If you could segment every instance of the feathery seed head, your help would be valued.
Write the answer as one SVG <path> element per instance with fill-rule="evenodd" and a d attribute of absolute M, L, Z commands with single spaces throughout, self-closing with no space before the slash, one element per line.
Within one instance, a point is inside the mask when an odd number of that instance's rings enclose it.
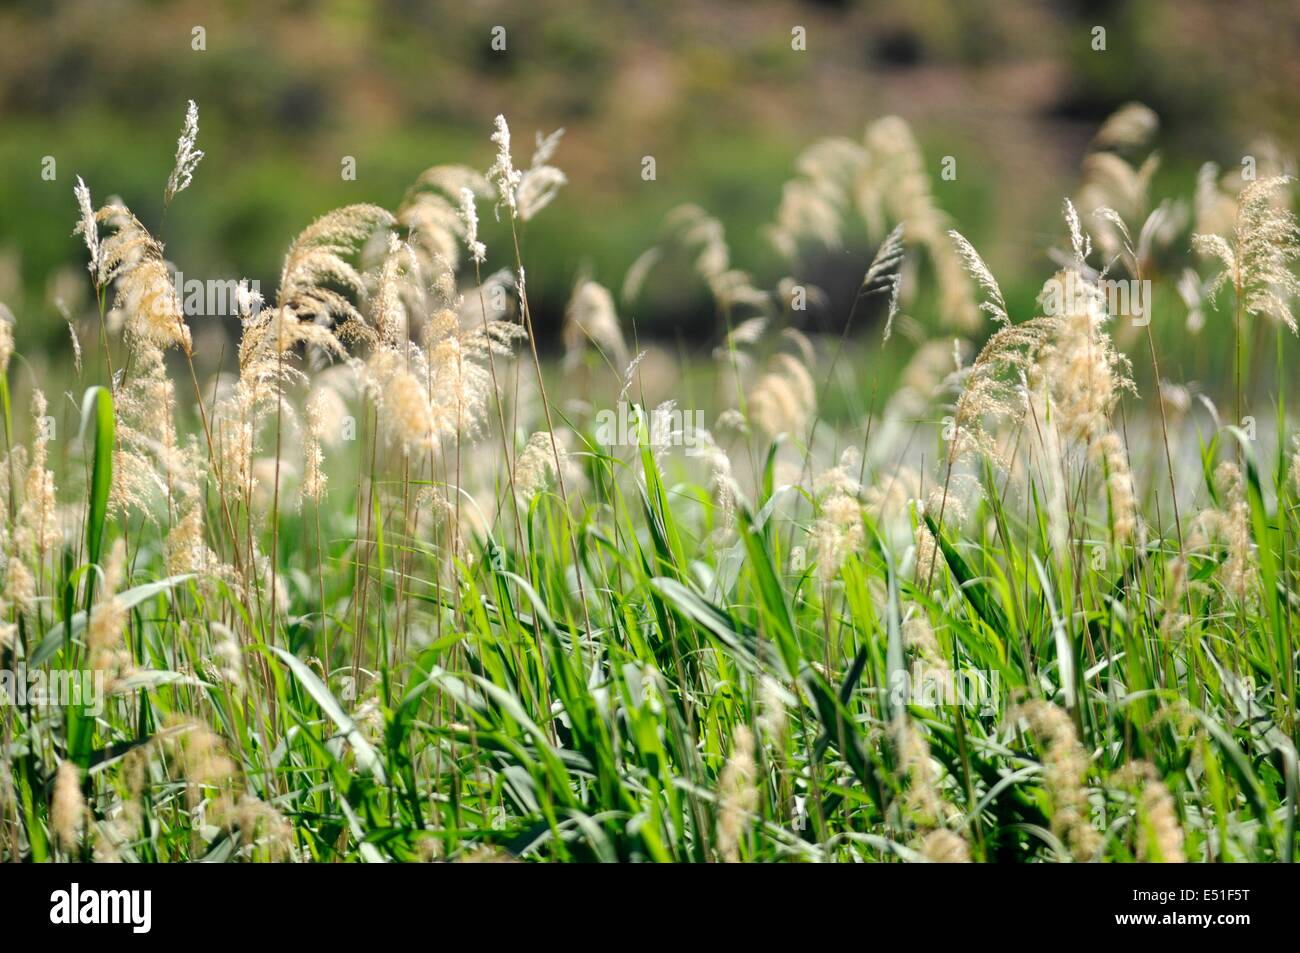
<path fill-rule="evenodd" d="M 1293 264 L 1300 256 L 1300 227 L 1293 212 L 1280 198 L 1288 194 L 1293 179 L 1289 176 L 1274 176 L 1251 181 L 1240 193 L 1232 245 L 1215 233 L 1193 235 L 1193 246 L 1202 254 L 1219 259 L 1224 266 L 1206 291 L 1211 300 L 1224 284 L 1231 284 L 1239 295 L 1246 314 L 1265 316 L 1284 325 L 1295 334 L 1300 328 L 1292 311 L 1292 301 L 1300 295 L 1300 279 L 1294 274 Z"/>
<path fill-rule="evenodd" d="M 898 764 L 898 774 L 907 780 L 907 789 L 903 798 L 903 805 L 909 818 L 920 827 L 933 827 L 942 821 L 946 807 L 939 791 L 937 770 L 927 740 L 908 717 L 900 716 L 895 721 L 892 732 Z"/>
<path fill-rule="evenodd" d="M 949 230 L 948 235 L 951 239 L 962 262 L 971 276 L 989 298 L 978 306 L 997 323 L 1007 326 L 1011 323 L 1006 304 L 998 283 L 987 265 L 971 243 L 956 230 Z"/>
<path fill-rule="evenodd" d="M 1159 127 L 1159 118 L 1153 110 L 1139 102 L 1130 102 L 1121 106 L 1107 118 L 1093 138 L 1092 149 L 1110 149 L 1139 148 L 1148 144 Z"/>
<path fill-rule="evenodd" d="M 329 399 L 328 395 L 334 395 L 334 400 L 338 399 L 336 394 L 328 388 L 317 388 L 308 400 L 305 410 L 305 422 L 303 446 L 304 462 L 304 473 L 300 488 L 301 499 L 318 502 L 324 497 L 328 477 L 323 469 L 324 455 L 321 445 Z"/>
<path fill-rule="evenodd" d="M 930 832 L 922 839 L 920 852 L 926 861 L 933 863 L 971 863 L 968 843 L 961 836 L 947 829 L 940 828 Z"/>
<path fill-rule="evenodd" d="M 1041 746 L 1045 782 L 1052 806 L 1051 825 L 1053 832 L 1064 839 L 1077 861 L 1091 860 L 1101 845 L 1101 838 L 1091 823 L 1086 783 L 1090 760 L 1078 739 L 1073 721 L 1066 712 L 1050 702 L 1034 699 L 1022 703 L 1009 713 L 1014 720 L 1025 719 L 1031 731 Z"/>
<path fill-rule="evenodd" d="M 473 261 L 478 264 L 484 263 L 486 259 L 486 247 L 478 238 L 478 219 L 474 192 L 466 187 L 462 187 L 460 191 L 461 204 L 460 213 L 465 229 L 465 243 Z"/>
<path fill-rule="evenodd" d="M 758 722 L 760 727 L 766 735 L 771 745 L 779 751 L 783 745 L 788 725 L 788 713 L 785 697 L 785 691 L 777 680 L 770 675 L 764 674 L 759 679 L 758 694 L 760 711 Z"/>
<path fill-rule="evenodd" d="M 123 637 L 127 621 L 127 610 L 117 598 L 117 593 L 125 577 L 126 569 L 126 554 L 125 541 L 119 537 L 114 543 L 105 567 L 103 584 L 91 613 L 87 630 L 87 642 L 91 668 L 106 673 L 106 680 L 111 686 L 122 673 L 131 667 L 131 657 Z"/>
<path fill-rule="evenodd" d="M 50 811 L 50 827 L 57 843 L 66 853 L 71 854 L 78 850 L 85 822 L 86 806 L 81 791 L 81 781 L 79 768 L 72 761 L 62 760 L 57 770 Z"/>
<path fill-rule="evenodd" d="M 509 128 L 504 115 L 498 115 L 494 122 L 495 130 L 490 140 L 497 145 L 498 149 L 494 165 L 487 171 L 487 176 L 496 188 L 500 202 L 505 204 L 512 218 L 518 216 L 518 191 L 523 175 L 514 168 L 511 153 L 511 138 Z"/>
<path fill-rule="evenodd" d="M 1129 468 L 1128 455 L 1118 435 L 1113 431 L 1108 431 L 1096 442 L 1094 452 L 1103 462 L 1107 476 L 1107 488 L 1114 536 L 1117 544 L 1124 545 L 1137 538 L 1139 545 L 1142 541 L 1137 535 L 1140 528 L 1140 519 L 1132 475 Z"/>
<path fill-rule="evenodd" d="M 731 754 L 719 777 L 718 792 L 719 802 L 717 828 L 718 849 L 725 863 L 739 862 L 740 844 L 751 822 L 752 813 L 757 805 L 758 793 L 755 783 L 757 771 L 754 759 L 755 745 L 753 734 L 747 726 L 737 725 L 734 731 Z"/>
<path fill-rule="evenodd" d="M 627 348 L 615 309 L 613 297 L 605 287 L 594 281 L 582 280 L 577 285 L 566 309 L 563 331 L 563 342 L 566 350 L 565 361 L 571 366 L 579 361 L 589 341 L 609 363 L 616 367 L 622 367 L 628 363 Z"/>
<path fill-rule="evenodd" d="M 74 233 L 82 235 L 89 255 L 88 268 L 93 276 L 97 276 L 100 268 L 100 246 L 97 221 L 89 189 L 79 175 L 74 190 L 80 212 L 80 219 Z"/>
<path fill-rule="evenodd" d="M 1119 783 L 1128 786 L 1141 787 L 1138 795 L 1137 854 L 1142 861 L 1160 863 L 1185 863 L 1184 834 L 1177 813 L 1175 800 L 1154 766 L 1149 761 L 1133 761 L 1123 767 L 1113 778 Z"/>
<path fill-rule="evenodd" d="M 13 323 L 5 313 L 7 309 L 0 304 L 0 375 L 6 373 L 15 348 L 13 332 Z"/>
<path fill-rule="evenodd" d="M 567 177 L 560 169 L 548 165 L 531 167 L 522 174 L 517 192 L 518 211 L 520 220 L 526 222 L 532 219 L 555 198 L 560 188 L 567 184 Z"/>
<path fill-rule="evenodd" d="M 529 502 L 556 477 L 555 456 L 559 454 L 562 466 L 564 459 L 564 451 L 557 443 L 553 445 L 553 435 L 545 431 L 540 431 L 532 434 L 515 461 L 514 482 L 516 491 L 525 502 Z"/>
<path fill-rule="evenodd" d="M 198 108 L 193 100 L 189 99 L 182 133 L 178 140 L 175 163 L 165 190 L 165 205 L 169 205 L 176 195 L 183 191 L 191 184 L 193 172 L 205 154 L 195 148 L 199 131 L 198 122 Z"/>

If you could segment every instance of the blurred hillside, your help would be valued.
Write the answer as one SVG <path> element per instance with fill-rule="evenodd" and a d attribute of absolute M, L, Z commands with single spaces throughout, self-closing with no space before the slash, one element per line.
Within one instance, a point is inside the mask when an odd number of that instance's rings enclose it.
<path fill-rule="evenodd" d="M 737 263 L 768 284 L 783 274 L 762 236 L 798 151 L 820 136 L 859 136 L 867 120 L 894 112 L 913 124 L 936 174 L 941 155 L 958 158 L 958 178 L 935 186 L 940 200 L 1017 295 L 1031 294 L 1043 275 L 1005 271 L 1056 232 L 1060 197 L 1073 189 L 1079 159 L 1097 123 L 1120 103 L 1138 98 L 1161 114 L 1164 163 L 1158 184 L 1188 192 L 1200 161 L 1237 162 L 1245 144 L 1263 132 L 1294 152 L 1300 71 L 1300 6 L 1249 0 L 1228 5 L 1201 0 L 1140 0 L 1128 3 L 913 0 L 800 3 L 536 0 L 527 3 L 328 0 L 211 3 L 129 0 L 6 3 L 0 13 L 0 297 L 22 315 L 25 335 L 57 315 L 56 298 L 75 310 L 88 294 L 79 243 L 72 238 L 74 177 L 82 174 L 98 200 L 117 193 L 166 240 L 169 254 L 189 276 L 257 278 L 271 290 L 285 246 L 309 220 L 335 206 L 360 200 L 394 206 L 420 170 L 439 162 L 491 163 L 491 118 L 505 112 L 525 160 L 535 131 L 568 130 L 555 160 L 571 179 L 558 200 L 529 227 L 525 250 L 540 325 L 553 324 L 580 269 L 611 287 L 657 234 L 663 212 L 689 199 L 724 221 Z M 162 194 L 187 98 L 200 104 L 204 160 L 193 182 L 162 223 Z M 710 327 L 691 316 L 701 297 L 685 280 L 631 317 L 643 333 Z M 814 268 L 829 289 L 852 288 L 872 250 L 860 242 Z M 656 156 L 657 181 L 641 181 L 641 157 Z M 791 51 L 793 25 L 807 27 L 807 51 Z M 1106 26 L 1106 51 L 1091 49 L 1091 28 Z M 491 50 L 491 30 L 506 27 L 507 51 Z M 340 177 L 342 156 L 356 157 L 356 181 Z M 55 182 L 39 176 L 46 155 L 58 160 Z M 194 27 L 205 30 L 206 50 L 191 49 Z M 488 247 L 505 237 L 488 227 Z"/>

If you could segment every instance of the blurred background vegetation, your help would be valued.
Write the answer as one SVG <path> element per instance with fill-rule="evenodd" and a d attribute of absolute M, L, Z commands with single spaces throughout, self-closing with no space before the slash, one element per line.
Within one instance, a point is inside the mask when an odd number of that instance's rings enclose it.
<path fill-rule="evenodd" d="M 555 160 L 570 178 L 559 199 L 528 227 L 525 255 L 542 344 L 551 347 L 573 281 L 581 271 L 616 289 L 629 265 L 659 234 L 663 212 L 686 200 L 723 220 L 736 264 L 768 287 L 785 273 L 763 237 L 799 151 L 821 136 L 860 136 L 868 120 L 895 113 L 911 122 L 925 151 L 939 203 L 982 251 L 1014 301 L 1029 303 L 1051 268 L 1043 250 L 1060 234 L 1060 198 L 1076 188 L 1079 160 L 1100 120 L 1125 101 L 1141 99 L 1160 114 L 1162 164 L 1154 193 L 1190 194 L 1198 165 L 1209 158 L 1231 168 L 1260 133 L 1294 153 L 1300 80 L 1300 5 L 1257 1 L 1137 0 L 1128 3 L 915 0 L 792 2 L 531 0 L 527 3 L 333 0 L 210 3 L 205 0 L 18 0 L 0 8 L 0 296 L 20 317 L 20 345 L 67 346 L 59 301 L 74 313 L 91 305 L 71 186 L 82 174 L 98 201 L 117 194 L 167 242 L 168 254 L 188 278 L 252 277 L 272 292 L 285 247 L 305 224 L 331 207 L 364 200 L 393 208 L 421 170 L 436 163 L 491 164 L 491 120 L 500 111 L 509 117 L 520 162 L 527 161 L 534 131 L 568 130 Z M 697 337 L 715 328 L 705 293 L 684 276 L 625 320 L 642 336 Z M 845 251 L 827 254 L 808 277 L 832 292 L 819 329 L 836 328 L 873 249 L 851 235 Z M 200 105 L 203 161 L 190 188 L 162 223 L 162 196 L 185 106 L 191 97 Z M 958 160 L 956 181 L 938 180 L 943 155 Z M 807 52 L 790 49 L 793 25 L 807 28 Z M 496 24 L 507 28 L 507 51 L 489 46 Z M 656 157 L 657 180 L 640 178 L 644 155 Z M 342 156 L 356 157 L 356 181 L 341 178 Z M 1106 51 L 1091 49 L 1095 25 L 1106 26 Z M 40 177 L 44 156 L 57 159 L 56 180 Z M 191 49 L 194 27 L 204 27 L 206 50 Z M 506 238 L 488 225 L 488 249 Z"/>

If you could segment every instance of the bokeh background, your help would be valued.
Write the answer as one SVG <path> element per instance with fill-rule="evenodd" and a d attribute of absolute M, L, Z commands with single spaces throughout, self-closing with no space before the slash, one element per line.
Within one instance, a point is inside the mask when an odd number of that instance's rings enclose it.
<path fill-rule="evenodd" d="M 117 194 L 166 240 L 168 254 L 188 277 L 254 277 L 271 291 L 287 243 L 312 218 L 337 205 L 364 200 L 394 207 L 419 171 L 438 162 L 490 165 L 492 117 L 507 114 L 523 162 L 535 131 L 568 130 L 555 160 L 571 180 L 557 201 L 528 227 L 525 255 L 543 349 L 553 348 L 566 298 L 580 272 L 616 288 L 630 262 L 657 237 L 665 210 L 693 201 L 723 220 L 736 263 L 770 286 L 785 272 L 762 236 L 799 151 L 820 136 L 860 136 L 868 120 L 895 113 L 912 123 L 934 173 L 938 201 L 980 248 L 1014 299 L 1029 301 L 1050 268 L 1043 250 L 1060 233 L 1059 202 L 1076 187 L 1079 162 L 1098 123 L 1118 105 L 1140 99 L 1160 113 L 1162 163 L 1155 191 L 1188 194 L 1202 160 L 1232 166 L 1260 133 L 1294 153 L 1300 80 L 1300 3 L 1259 0 L 1138 0 L 1130 3 L 913 0 L 794 2 L 530 0 L 526 3 L 333 0 L 222 3 L 154 0 L 19 0 L 0 7 L 0 297 L 20 316 L 20 347 L 38 338 L 66 347 L 59 302 L 74 312 L 90 299 L 80 242 L 72 236 L 75 176 L 83 175 L 98 200 Z M 704 292 L 684 277 L 628 316 L 641 336 L 695 336 L 713 329 Z M 200 103 L 203 164 L 162 224 L 162 194 L 187 98 Z M 816 321 L 833 330 L 873 248 L 851 236 L 846 248 L 814 263 L 815 278 L 833 294 Z M 942 155 L 958 159 L 957 180 L 937 180 Z M 791 51 L 793 25 L 807 28 L 807 52 Z M 496 24 L 507 27 L 507 52 L 489 47 Z M 656 157 L 657 181 L 640 178 L 643 155 Z M 355 182 L 339 175 L 344 155 L 357 158 Z M 1095 24 L 1108 30 L 1104 53 L 1090 46 Z M 39 176 L 46 155 L 58 161 L 55 181 Z M 191 49 L 193 27 L 206 30 L 206 50 Z"/>

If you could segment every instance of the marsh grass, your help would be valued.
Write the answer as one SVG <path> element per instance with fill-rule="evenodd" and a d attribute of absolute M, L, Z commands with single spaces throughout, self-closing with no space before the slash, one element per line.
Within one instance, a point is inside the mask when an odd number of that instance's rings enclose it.
<path fill-rule="evenodd" d="M 340 209 L 308 227 L 290 249 L 274 303 L 245 296 L 236 368 L 206 384 L 195 368 L 190 331 L 157 273 L 164 249 L 125 209 L 77 193 L 98 304 L 98 347 L 74 381 L 78 416 L 52 460 L 41 424 L 11 402 L 11 328 L 3 325 L 4 668 L 106 672 L 104 708 L 5 705 L 0 750 L 0 849 L 7 860 L 234 861 L 1292 861 L 1296 845 L 1296 653 L 1299 456 L 1293 460 L 1282 363 L 1294 231 L 1282 185 L 1248 187 L 1231 236 L 1197 241 L 1225 261 L 1235 319 L 1277 324 L 1277 383 L 1264 440 L 1234 424 L 1198 431 L 1187 408 L 1166 407 L 1154 337 L 1144 341 L 1160 396 L 1131 394 L 1118 323 L 1093 294 L 1060 316 L 1014 314 L 986 263 L 936 207 L 915 142 L 898 119 L 872 123 L 861 143 L 838 139 L 810 150 L 780 204 L 772 240 L 796 276 L 809 245 L 835 247 L 858 216 L 880 247 L 862 291 L 883 293 L 894 348 L 909 351 L 895 387 L 879 392 L 855 371 L 884 352 L 804 333 L 796 278 L 765 292 L 731 262 L 722 225 L 697 208 L 679 210 L 623 288 L 626 308 L 669 245 L 684 252 L 717 305 L 718 351 L 703 370 L 637 341 L 603 287 L 577 283 L 561 368 L 545 361 L 529 315 L 524 230 L 563 184 L 551 135 L 521 172 L 502 118 L 491 172 L 441 166 L 423 173 L 395 216 L 372 205 Z M 1078 210 L 1067 201 L 1060 265 L 1088 285 L 1113 268 L 1142 280 L 1156 254 L 1189 256 L 1190 233 L 1150 224 L 1145 198 L 1115 212 L 1096 170 Z M 686 455 L 663 428 L 673 399 L 710 410 L 715 427 Z M 642 408 L 626 447 L 596 440 L 596 410 L 624 399 Z M 172 216 L 197 161 L 198 111 L 191 105 L 167 197 Z M 478 244 L 476 201 L 510 218 L 507 253 Z M 934 699 L 908 689 L 915 673 L 981 687 L 976 697 Z M 1109 125 L 1099 151 L 1132 146 L 1147 122 Z M 909 315 L 930 302 L 941 325 L 928 329 Z M 1245 248 L 1255 271 L 1233 270 Z"/>

